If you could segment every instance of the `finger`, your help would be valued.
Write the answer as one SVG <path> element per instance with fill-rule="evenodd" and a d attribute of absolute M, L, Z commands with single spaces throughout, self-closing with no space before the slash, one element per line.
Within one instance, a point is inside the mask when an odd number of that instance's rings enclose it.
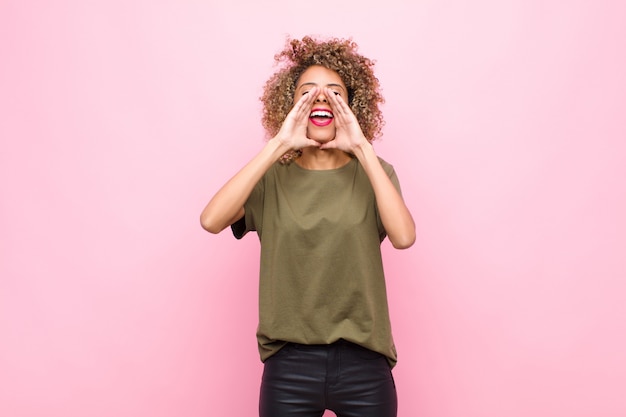
<path fill-rule="evenodd" d="M 324 93 L 328 100 L 332 110 L 333 110 L 333 113 L 338 113 L 341 111 L 340 104 L 337 100 L 337 96 L 334 92 L 334 91 L 327 87 L 324 88 Z"/>
<path fill-rule="evenodd" d="M 331 149 L 335 149 L 339 146 L 337 146 L 337 142 L 336 140 L 332 140 L 330 141 L 320 145 L 319 148 L 323 150 Z"/>
<path fill-rule="evenodd" d="M 320 148 L 321 146 L 322 145 L 318 142 L 314 140 L 306 138 L 306 144 L 302 147 L 315 147 Z"/>
<path fill-rule="evenodd" d="M 319 89 L 316 87 L 314 87 L 306 94 L 301 97 L 294 106 L 292 110 L 299 120 L 305 116 L 308 118 Z"/>
<path fill-rule="evenodd" d="M 325 92 L 329 98 L 329 102 L 334 113 L 337 117 L 339 122 L 345 124 L 355 119 L 356 119 L 352 111 L 348 105 L 341 96 L 336 94 L 331 90 L 327 88 Z"/>
<path fill-rule="evenodd" d="M 326 96 L 329 97 L 332 106 L 338 111 L 345 113 L 352 113 L 350 108 L 340 94 L 335 94 L 337 93 L 326 86 L 325 91 Z"/>

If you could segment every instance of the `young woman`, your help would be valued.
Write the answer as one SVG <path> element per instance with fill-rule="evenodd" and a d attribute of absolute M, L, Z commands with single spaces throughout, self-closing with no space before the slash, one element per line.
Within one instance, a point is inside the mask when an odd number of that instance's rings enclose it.
<path fill-rule="evenodd" d="M 415 225 L 401 195 L 397 177 L 392 166 L 377 156 L 370 142 L 380 135 L 383 119 L 378 105 L 383 101 L 373 69 L 373 62 L 357 52 L 357 45 L 351 41 L 338 39 L 320 40 L 307 37 L 291 41 L 274 59 L 283 66 L 266 82 L 263 98 L 263 124 L 271 138 L 258 154 L 215 194 L 201 214 L 201 225 L 209 232 L 218 233 L 229 226 L 238 239 L 250 231 L 257 231 L 261 245 L 259 320 L 257 336 L 261 359 L 265 365 L 261 386 L 260 417 L 321 416 L 327 408 L 339 417 L 391 417 L 397 415 L 397 397 L 391 370 L 397 360 L 390 324 L 380 245 L 386 236 L 395 248 L 409 248 L 415 241 Z"/>

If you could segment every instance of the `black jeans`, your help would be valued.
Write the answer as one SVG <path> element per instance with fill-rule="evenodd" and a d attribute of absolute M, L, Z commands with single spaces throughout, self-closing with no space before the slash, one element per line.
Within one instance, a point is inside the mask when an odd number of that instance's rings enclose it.
<path fill-rule="evenodd" d="M 397 394 L 391 370 L 386 358 L 380 354 L 351 343 L 341 341 L 328 345 L 312 345 L 288 344 L 277 353 L 266 360 L 262 379 L 259 410 L 261 417 L 321 417 L 326 409 L 332 410 L 339 417 L 397 417 Z"/>

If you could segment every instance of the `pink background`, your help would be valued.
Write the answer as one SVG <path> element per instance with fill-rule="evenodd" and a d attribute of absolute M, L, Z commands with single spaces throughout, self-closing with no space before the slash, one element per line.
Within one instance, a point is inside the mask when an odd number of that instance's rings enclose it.
<path fill-rule="evenodd" d="M 255 345 L 258 240 L 251 235 L 239 243 L 227 233 L 213 237 L 199 228 L 199 212 L 218 187 L 263 146 L 258 97 L 286 35 L 316 34 L 355 38 L 364 54 L 374 59 L 387 101 L 385 138 L 376 145 L 379 155 L 395 165 L 417 224 L 418 242 L 408 251 L 396 251 L 384 243 L 391 312 L 400 358 L 396 371 L 401 417 L 614 417 L 626 415 L 626 43 L 624 1 L 454 0 L 307 3 L 289 0 L 236 2 L 188 0 L 50 1 L 1 0 L 0 11 L 0 416 L 13 417 L 255 416 L 261 367 Z"/>

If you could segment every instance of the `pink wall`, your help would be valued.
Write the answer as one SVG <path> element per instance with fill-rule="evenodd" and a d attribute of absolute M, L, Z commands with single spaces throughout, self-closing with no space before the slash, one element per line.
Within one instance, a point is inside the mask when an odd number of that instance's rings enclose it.
<path fill-rule="evenodd" d="M 211 194 L 262 146 L 258 97 L 286 34 L 353 36 L 365 54 L 375 59 L 386 98 L 387 135 L 377 146 L 379 154 L 395 165 L 419 229 L 416 246 L 400 253 L 384 243 L 394 330 L 401 359 L 396 369 L 401 417 L 614 417 L 626 415 L 626 120 L 626 6 L 620 1 L 408 1 L 311 3 L 282 0 L 272 2 L 158 1 L 46 2 L 2 0 L 0 8 L 0 415 L 10 417 L 255 416 L 260 371 L 255 342 L 258 242 L 252 236 L 239 243 L 227 234 L 212 236 L 201 230 L 197 216 Z"/>

